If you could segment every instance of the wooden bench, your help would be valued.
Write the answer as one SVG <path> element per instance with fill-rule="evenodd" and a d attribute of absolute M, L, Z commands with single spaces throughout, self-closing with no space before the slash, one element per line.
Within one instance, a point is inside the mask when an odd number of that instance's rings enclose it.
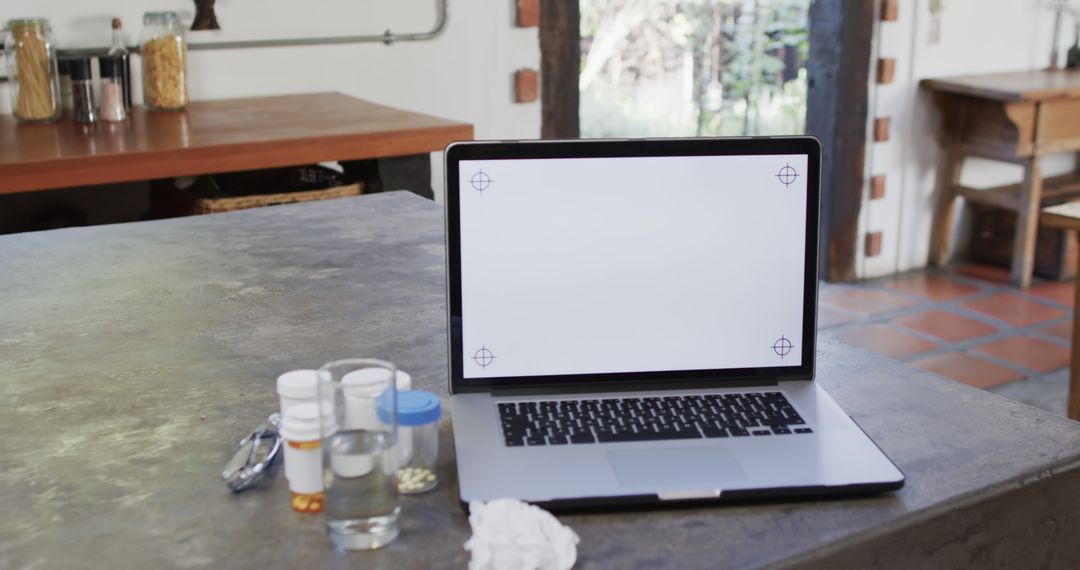
<path fill-rule="evenodd" d="M 1075 318 L 1075 311 L 1080 309 L 1080 286 L 1075 290 L 1073 326 L 1071 341 L 1071 358 L 1068 403 L 1068 415 L 1071 419 L 1080 420 L 1080 327 L 1080 319 Z M 1042 209 L 1040 223 L 1055 227 L 1072 230 L 1080 230 L 1080 201 L 1074 201 Z"/>

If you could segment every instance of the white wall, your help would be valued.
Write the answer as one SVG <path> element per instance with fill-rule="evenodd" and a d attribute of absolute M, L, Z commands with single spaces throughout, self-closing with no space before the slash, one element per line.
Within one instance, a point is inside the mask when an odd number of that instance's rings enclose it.
<path fill-rule="evenodd" d="M 515 1 L 449 0 L 447 27 L 442 35 L 431 41 L 384 44 L 350 44 L 310 47 L 191 51 L 189 61 L 191 97 L 195 100 L 307 92 L 338 91 L 378 103 L 472 123 L 477 138 L 537 138 L 540 131 L 540 103 L 513 104 L 513 72 L 521 67 L 539 68 L 538 30 L 514 28 Z M 191 43 L 200 41 L 367 34 L 380 34 L 389 29 L 398 33 L 427 31 L 436 20 L 435 0 L 218 0 L 216 9 L 222 32 L 188 32 Z M 129 45 L 137 42 L 144 10 L 177 10 L 188 24 L 195 13 L 192 0 L 99 0 L 91 3 L 81 0 L 0 0 L 0 20 L 29 16 L 50 18 L 60 48 L 102 46 L 109 44 L 111 17 L 123 18 Z M 437 196 L 442 196 L 441 152 L 433 156 L 433 182 Z M 0 112 L 10 113 L 9 95 L 0 96 Z"/>
<path fill-rule="evenodd" d="M 860 233 L 883 231 L 883 253 L 877 257 L 864 257 L 860 239 L 857 269 L 860 277 L 874 277 L 923 266 L 927 263 L 936 178 L 940 149 L 935 138 L 940 118 L 927 93 L 917 87 L 923 78 L 1046 68 L 1049 61 L 1053 16 L 1037 0 L 944 0 L 939 44 L 930 43 L 931 0 L 900 0 L 899 21 L 878 23 L 876 36 L 878 56 L 896 58 L 896 78 L 890 85 L 871 85 L 871 123 L 875 115 L 892 117 L 890 141 L 868 144 L 866 175 L 886 174 L 886 198 L 869 202 L 864 193 Z M 962 183 L 978 188 L 1020 181 L 1020 167 L 969 158 L 963 172 Z M 1071 170 L 1074 161 L 1070 155 L 1053 156 L 1043 164 L 1047 175 Z M 1073 38 L 1073 23 L 1067 16 L 1063 19 L 1061 43 L 1062 64 L 1065 50 Z M 957 225 L 955 244 L 966 236 L 962 223 Z"/>

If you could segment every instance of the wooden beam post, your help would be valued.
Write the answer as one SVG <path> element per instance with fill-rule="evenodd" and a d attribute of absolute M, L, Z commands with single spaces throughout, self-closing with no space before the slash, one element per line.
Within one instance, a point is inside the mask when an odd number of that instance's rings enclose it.
<path fill-rule="evenodd" d="M 541 57 L 541 112 L 542 118 L 541 137 L 546 138 L 578 138 L 580 133 L 579 108 L 580 93 L 579 88 L 580 52 L 580 9 L 577 1 L 554 0 L 540 0 L 540 28 L 539 33 Z"/>
<path fill-rule="evenodd" d="M 822 207 L 820 244 L 822 276 L 831 281 L 853 281 L 856 277 L 855 262 L 858 245 L 858 222 L 863 196 L 865 180 L 863 175 L 866 149 L 872 40 L 877 3 L 863 0 L 816 0 L 810 4 L 810 55 L 808 65 L 808 107 L 806 131 L 822 140 Z"/>

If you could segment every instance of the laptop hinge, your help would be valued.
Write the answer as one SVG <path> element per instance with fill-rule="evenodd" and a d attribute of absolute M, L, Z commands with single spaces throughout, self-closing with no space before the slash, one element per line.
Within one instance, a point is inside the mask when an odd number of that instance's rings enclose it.
<path fill-rule="evenodd" d="M 694 381 L 681 381 L 611 382 L 584 384 L 563 385 L 557 384 L 522 386 L 498 386 L 490 388 L 493 396 L 522 396 L 556 394 L 598 393 L 609 392 L 645 391 L 699 389 L 704 390 L 722 388 L 736 388 L 777 386 L 779 382 L 775 379 L 768 380 L 762 379 L 750 379 L 746 380 L 726 380 L 722 382 Z"/>

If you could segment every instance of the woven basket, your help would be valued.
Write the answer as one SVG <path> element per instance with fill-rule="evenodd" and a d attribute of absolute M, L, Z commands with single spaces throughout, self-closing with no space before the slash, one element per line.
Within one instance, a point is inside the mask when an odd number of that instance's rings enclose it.
<path fill-rule="evenodd" d="M 189 214 L 206 214 L 228 212 L 284 204 L 331 199 L 361 195 L 363 187 L 360 182 L 352 185 L 342 186 L 319 190 L 272 194 L 267 194 L 220 198 L 202 198 L 187 194 L 188 207 L 184 208 Z"/>

